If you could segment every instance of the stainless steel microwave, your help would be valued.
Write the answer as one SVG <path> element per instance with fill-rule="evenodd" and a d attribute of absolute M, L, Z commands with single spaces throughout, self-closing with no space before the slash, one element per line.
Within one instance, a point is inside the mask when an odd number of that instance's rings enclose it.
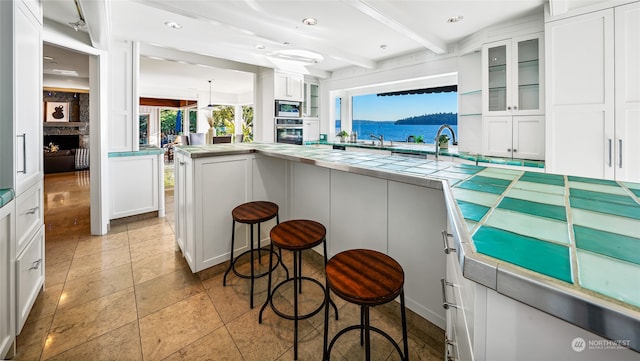
<path fill-rule="evenodd" d="M 277 117 L 302 118 L 302 102 L 287 101 L 281 100 L 275 100 L 275 116 Z"/>

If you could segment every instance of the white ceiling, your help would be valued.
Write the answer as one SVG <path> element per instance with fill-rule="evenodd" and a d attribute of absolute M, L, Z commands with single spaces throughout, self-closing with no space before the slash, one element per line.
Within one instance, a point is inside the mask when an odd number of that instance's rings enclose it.
<path fill-rule="evenodd" d="M 536 11 L 540 11 L 545 0 L 260 0 L 218 0 L 214 1 L 192 0 L 77 0 L 82 10 L 99 2 L 110 15 L 108 24 L 92 23 L 92 16 L 86 18 L 90 33 L 107 32 L 112 39 L 127 39 L 166 48 L 265 67 L 293 69 L 320 77 L 329 76 L 331 71 L 352 66 L 374 69 L 380 60 L 418 51 L 446 52 L 454 43 L 486 27 Z M 44 18 L 66 25 L 79 19 L 73 0 L 44 0 Z M 317 63 L 287 60 L 277 56 L 278 52 L 290 50 L 312 52 L 320 55 L 323 59 Z M 166 75 L 184 72 L 196 76 L 192 81 L 205 84 L 195 87 L 207 89 L 206 79 L 211 76 L 187 69 L 191 64 L 165 64 L 172 70 L 161 71 Z M 222 72 L 215 75 L 220 82 L 231 81 L 237 78 L 237 72 Z M 157 72 L 161 67 L 151 59 L 142 61 L 141 72 L 147 71 L 147 66 Z M 309 26 L 302 23 L 302 18 L 315 17 L 318 25 Z M 171 20 L 182 25 L 182 29 L 172 29 L 164 24 Z M 448 24 L 447 18 L 462 15 L 463 21 Z M 259 44 L 265 49 L 256 49 Z M 149 73 L 148 78 L 157 78 Z"/>

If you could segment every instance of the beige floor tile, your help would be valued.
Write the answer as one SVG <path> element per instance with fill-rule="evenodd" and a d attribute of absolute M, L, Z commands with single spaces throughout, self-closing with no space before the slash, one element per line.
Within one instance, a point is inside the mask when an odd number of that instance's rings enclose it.
<path fill-rule="evenodd" d="M 181 252 L 174 252 L 170 253 L 164 253 L 151 257 L 147 257 L 131 263 L 132 264 L 134 279 L 134 283 L 139 284 L 145 282 L 157 277 L 179 270 L 186 269 L 191 272 Z"/>
<path fill-rule="evenodd" d="M 120 291 L 133 287 L 133 278 L 130 263 L 87 274 L 66 282 L 59 302 L 58 309 L 63 310 L 89 302 L 114 293 Z"/>
<path fill-rule="evenodd" d="M 71 261 L 74 255 L 77 244 L 77 236 L 68 236 L 61 240 L 48 242 L 45 243 L 45 253 L 49 256 L 45 259 L 47 263 L 52 264 L 63 263 Z"/>
<path fill-rule="evenodd" d="M 164 221 L 156 225 L 145 226 L 128 231 L 129 241 L 131 245 L 138 242 L 154 239 L 157 239 L 168 235 L 174 236 L 175 234 L 172 228 Z"/>
<path fill-rule="evenodd" d="M 143 355 L 146 360 L 158 360 L 168 356 L 190 344 L 195 340 L 208 334 L 223 325 L 220 318 L 206 293 L 202 292 L 140 319 L 140 330 Z"/>
<path fill-rule="evenodd" d="M 167 254 L 171 254 L 175 253 L 175 238 L 173 234 L 134 243 L 130 245 L 131 262 L 136 262 L 148 257 L 152 257 Z"/>
<path fill-rule="evenodd" d="M 104 236 L 92 236 L 79 241 L 75 253 L 75 257 L 81 257 L 96 253 L 114 249 L 129 245 L 128 240 L 128 235 L 125 231 L 121 233 L 111 234 Z"/>
<path fill-rule="evenodd" d="M 54 317 L 44 350 L 43 357 L 47 359 L 120 327 L 137 319 L 134 293 L 132 288 L 130 288 L 66 310 L 57 312 Z"/>
<path fill-rule="evenodd" d="M 220 361 L 242 361 L 243 359 L 241 354 L 225 327 L 220 327 L 211 333 L 197 340 L 188 346 L 167 357 L 164 361 L 207 361 L 211 360 Z"/>
<path fill-rule="evenodd" d="M 275 360 L 290 348 L 293 347 L 293 321 L 281 318 L 272 312 L 264 312 L 262 323 L 257 322 L 258 318 L 259 306 L 250 311 L 246 313 L 227 324 L 227 328 L 243 356 L 246 361 L 252 361 Z M 301 339 L 310 333 L 315 331 L 311 325 L 305 320 L 299 321 L 299 336 Z"/>
<path fill-rule="evenodd" d="M 151 217 L 153 218 L 149 218 L 137 221 L 131 222 L 127 224 L 127 231 L 131 231 L 152 226 L 161 226 L 166 225 L 166 219 L 158 217 Z"/>
<path fill-rule="evenodd" d="M 135 361 L 142 360 L 142 356 L 138 326 L 138 321 L 133 321 L 123 326 L 73 348 L 59 354 L 46 360 L 56 361 L 77 360 L 108 361 L 112 360 L 125 361 Z"/>
<path fill-rule="evenodd" d="M 39 359 L 43 348 L 53 319 L 53 315 L 35 320 L 27 320 L 20 334 L 17 338 L 16 344 L 17 348 L 17 357 L 14 359 L 21 360 L 35 360 Z"/>
<path fill-rule="evenodd" d="M 138 317 L 142 318 L 163 308 L 205 291 L 203 286 L 198 277 L 189 270 L 182 269 L 153 279 L 147 282 L 136 285 L 136 299 L 138 310 Z"/>
<path fill-rule="evenodd" d="M 64 262 L 53 264 L 48 263 L 48 253 L 45 253 L 45 283 L 47 287 L 64 284 L 66 280 L 71 264 L 71 260 Z"/>
<path fill-rule="evenodd" d="M 129 248 L 127 246 L 88 255 L 87 256 L 74 258 L 69 269 L 68 280 L 73 280 L 85 276 L 90 273 L 99 272 L 106 269 L 115 267 L 130 263 L 130 257 Z"/>
<path fill-rule="evenodd" d="M 51 286 L 47 286 L 39 293 L 28 317 L 27 322 L 34 321 L 43 318 L 52 316 L 56 311 L 63 288 L 63 283 Z"/>

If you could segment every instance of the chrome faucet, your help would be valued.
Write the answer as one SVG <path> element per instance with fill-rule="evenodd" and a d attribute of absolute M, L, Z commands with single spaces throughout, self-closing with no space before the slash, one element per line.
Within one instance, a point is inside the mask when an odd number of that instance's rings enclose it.
<path fill-rule="evenodd" d="M 379 137 L 372 134 L 371 133 L 370 138 L 372 138 L 378 140 L 380 143 L 380 147 L 382 147 L 384 142 L 384 136 L 382 133 Z"/>
<path fill-rule="evenodd" d="M 444 125 L 441 125 L 437 132 L 434 140 L 435 146 L 435 158 L 438 159 L 439 149 L 439 138 L 441 134 L 444 129 L 448 129 L 450 132 L 452 136 L 452 145 L 456 145 L 458 144 L 455 133 L 453 129 L 450 125 L 446 124 L 442 124 Z"/>

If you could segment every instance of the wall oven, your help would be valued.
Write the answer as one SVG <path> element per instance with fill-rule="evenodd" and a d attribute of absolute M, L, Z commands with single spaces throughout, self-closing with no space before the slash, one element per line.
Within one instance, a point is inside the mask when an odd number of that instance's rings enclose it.
<path fill-rule="evenodd" d="M 277 143 L 282 143 L 303 145 L 303 118 L 275 118 L 275 138 Z"/>
<path fill-rule="evenodd" d="M 302 117 L 302 102 L 287 101 L 281 100 L 275 100 L 275 117 L 283 117 L 298 118 Z"/>

